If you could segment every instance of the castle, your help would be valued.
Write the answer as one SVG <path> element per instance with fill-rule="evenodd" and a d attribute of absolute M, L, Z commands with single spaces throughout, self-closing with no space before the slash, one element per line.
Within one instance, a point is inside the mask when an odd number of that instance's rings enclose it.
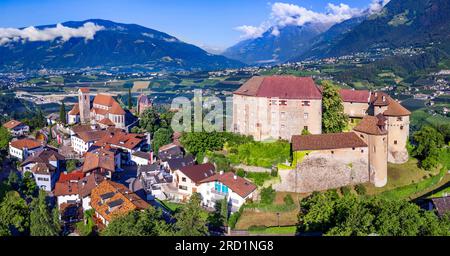
<path fill-rule="evenodd" d="M 322 134 L 321 128 L 322 122 L 322 97 L 321 88 L 315 84 L 311 78 L 288 76 L 264 76 L 252 78 L 233 94 L 233 128 L 234 132 L 247 135 L 252 135 L 256 140 L 283 139 L 291 141 L 294 155 L 301 156 L 295 171 L 286 179 L 291 182 L 285 185 L 285 190 L 300 192 L 308 192 L 333 188 L 349 185 L 370 182 L 379 188 L 387 183 L 387 163 L 405 163 L 408 159 L 408 153 L 406 147 L 409 134 L 409 120 L 410 112 L 384 92 L 371 92 L 367 90 L 355 90 L 341 89 L 340 94 L 344 107 L 344 112 L 355 126 L 351 131 L 345 133 L 327 134 Z M 311 135 L 300 135 L 303 130 L 307 130 Z"/>
<path fill-rule="evenodd" d="M 68 114 L 68 123 L 71 124 L 81 123 L 86 124 L 97 124 L 103 128 L 113 127 L 121 129 L 126 129 L 128 124 L 127 119 L 126 112 L 120 105 L 111 95 L 103 94 L 97 94 L 91 103 L 90 92 L 89 88 L 80 88 L 78 91 L 78 102 Z"/>

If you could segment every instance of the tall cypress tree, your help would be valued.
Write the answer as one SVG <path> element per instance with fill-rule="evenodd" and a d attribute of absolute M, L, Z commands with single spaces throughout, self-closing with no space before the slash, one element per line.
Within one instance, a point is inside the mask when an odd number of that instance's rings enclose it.
<path fill-rule="evenodd" d="M 129 88 L 128 95 L 128 109 L 131 110 L 133 106 L 132 101 L 131 88 Z"/>
<path fill-rule="evenodd" d="M 59 221 L 56 214 L 57 214 L 56 210 L 50 208 L 49 204 L 46 201 L 46 196 L 45 192 L 41 190 L 38 197 L 33 199 L 31 204 L 30 221 L 30 236 L 58 236 L 61 230 Z"/>
<path fill-rule="evenodd" d="M 62 101 L 61 104 L 60 111 L 59 115 L 61 123 L 65 125 L 67 124 L 66 113 L 64 101 Z"/>

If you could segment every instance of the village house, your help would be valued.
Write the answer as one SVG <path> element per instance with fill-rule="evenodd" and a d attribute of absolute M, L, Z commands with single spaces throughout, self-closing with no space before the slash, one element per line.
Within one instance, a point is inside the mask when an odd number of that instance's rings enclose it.
<path fill-rule="evenodd" d="M 84 173 L 80 170 L 77 170 L 70 173 L 65 172 L 60 174 L 59 178 L 55 185 L 55 189 L 54 189 L 53 193 L 57 200 L 58 209 L 60 209 L 63 204 L 81 204 L 81 199 L 79 195 L 78 182 L 84 177 Z"/>
<path fill-rule="evenodd" d="M 340 91 L 340 96 L 341 96 L 344 108 L 344 113 L 348 115 L 352 122 L 354 122 L 354 119 L 360 119 L 368 114 L 370 105 L 371 95 L 370 91 L 366 90 L 342 89 Z"/>
<path fill-rule="evenodd" d="M 163 164 L 168 161 L 168 160 L 177 158 L 181 158 L 184 156 L 184 152 L 182 148 L 178 145 L 171 143 L 172 144 L 165 145 L 159 148 L 158 153 L 158 157 L 162 164 Z"/>
<path fill-rule="evenodd" d="M 107 179 L 104 175 L 99 174 L 95 173 L 91 173 L 93 174 L 84 177 L 78 181 L 78 190 L 79 196 L 83 210 L 84 211 L 86 211 L 92 209 L 91 204 L 91 194 L 93 189 L 97 187 L 100 183 Z"/>
<path fill-rule="evenodd" d="M 51 192 L 53 189 L 61 171 L 65 161 L 65 158 L 61 155 L 60 155 L 56 149 L 50 148 L 48 147 L 28 157 L 21 165 L 22 171 L 24 175 L 27 171 L 32 173 L 38 187 L 44 191 Z"/>
<path fill-rule="evenodd" d="M 184 201 L 188 200 L 191 195 L 198 192 L 198 187 L 201 181 L 215 174 L 215 169 L 214 165 L 210 163 L 195 165 L 182 167 L 178 170 L 175 170 L 173 174 L 173 180 L 172 184 L 163 187 L 163 192 L 171 198 L 180 201 Z"/>
<path fill-rule="evenodd" d="M 82 155 L 86 153 L 91 147 L 95 143 L 108 134 L 107 131 L 101 130 L 86 130 L 78 132 L 77 133 L 71 136 L 71 146 L 75 152 L 76 152 L 80 155 Z"/>
<path fill-rule="evenodd" d="M 322 131 L 322 94 L 312 78 L 305 77 L 285 76 L 257 76 L 253 77 L 233 93 L 233 132 L 251 136 L 258 141 L 270 139 L 281 139 L 290 140 L 293 135 L 297 135 L 306 130 L 313 134 L 320 134 Z"/>
<path fill-rule="evenodd" d="M 100 221 L 100 223 L 107 226 L 114 218 L 136 210 L 144 210 L 150 207 L 148 203 L 132 192 L 126 187 L 124 185 L 107 180 L 105 180 L 92 190 L 91 199 L 91 205 L 95 212 L 96 219 Z"/>
<path fill-rule="evenodd" d="M 71 110 L 68 113 L 68 119 L 67 121 L 69 125 L 73 125 L 81 122 L 80 117 L 79 103 L 75 103 Z"/>
<path fill-rule="evenodd" d="M 142 94 L 138 97 L 137 102 L 137 114 L 140 115 L 146 110 L 152 108 L 153 103 L 151 101 L 146 95 Z"/>
<path fill-rule="evenodd" d="M 115 150 L 101 148 L 88 152 L 85 155 L 84 162 L 82 167 L 82 171 L 86 176 L 95 173 L 103 175 L 109 179 L 111 179 L 113 174 L 117 171 L 120 171 L 120 162 L 121 164 L 120 154 Z"/>
<path fill-rule="evenodd" d="M 231 172 L 225 172 L 222 171 L 201 181 L 197 191 L 201 194 L 203 207 L 214 208 L 217 201 L 225 199 L 228 203 L 230 212 L 236 212 L 248 200 L 256 200 L 256 192 L 257 186 L 251 182 Z"/>
<path fill-rule="evenodd" d="M 26 138 L 27 139 L 22 139 L 11 141 L 9 144 L 9 152 L 10 156 L 18 159 L 21 161 L 25 160 L 25 159 L 39 151 L 43 149 L 43 145 L 39 142 L 35 140 Z"/>
<path fill-rule="evenodd" d="M 187 155 L 187 156 L 180 158 L 175 158 L 167 160 L 167 162 L 164 162 L 162 165 L 165 170 L 172 174 L 177 170 L 178 170 L 183 167 L 187 166 L 191 166 L 195 164 L 195 160 L 192 155 Z"/>
<path fill-rule="evenodd" d="M 2 125 L 5 128 L 10 132 L 13 137 L 18 137 L 26 135 L 30 132 L 30 129 L 28 125 L 26 125 L 19 121 L 15 120 L 11 120 Z"/>
<path fill-rule="evenodd" d="M 162 169 L 161 166 L 155 163 L 151 165 L 143 165 L 138 167 L 137 180 L 141 185 L 145 192 L 148 201 L 157 198 L 161 200 L 166 200 L 167 198 L 162 190 L 162 186 L 168 184 L 172 183 L 173 179 L 172 175 Z"/>

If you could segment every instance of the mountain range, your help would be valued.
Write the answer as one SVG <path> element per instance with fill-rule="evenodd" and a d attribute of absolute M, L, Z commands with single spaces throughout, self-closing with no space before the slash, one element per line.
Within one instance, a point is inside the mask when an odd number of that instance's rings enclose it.
<path fill-rule="evenodd" d="M 245 40 L 226 50 L 223 54 L 227 57 L 251 64 L 271 63 L 275 64 L 290 61 L 298 61 L 308 59 L 319 59 L 329 57 L 335 57 L 377 48 L 394 48 L 414 46 L 425 47 L 431 43 L 446 45 L 450 40 L 450 1 L 446 0 L 390 0 L 380 12 L 375 13 L 363 12 L 357 16 L 328 27 L 324 24 L 317 23 L 313 24 L 309 23 L 302 26 L 287 26 L 279 30 L 278 35 L 274 35 L 271 28 L 258 38 Z"/>
<path fill-rule="evenodd" d="M 194 70 L 210 70 L 244 66 L 241 62 L 218 55 L 211 54 L 196 46 L 183 42 L 176 38 L 165 33 L 134 24 L 123 24 L 105 20 L 94 19 L 78 22 L 67 22 L 57 25 L 39 26 L 35 28 L 40 34 L 38 39 L 35 38 L 36 31 L 27 34 L 28 28 L 15 32 L 23 37 L 27 36 L 34 40 L 18 40 L 17 37 L 0 45 L 0 68 L 9 69 L 70 68 L 129 66 L 141 66 L 156 70 L 167 69 Z M 86 31 L 92 27 L 97 29 L 93 31 Z M 60 33 L 62 37 L 52 35 Z M 80 34 L 87 34 L 83 38 Z M 68 37 L 64 41 L 64 36 Z"/>

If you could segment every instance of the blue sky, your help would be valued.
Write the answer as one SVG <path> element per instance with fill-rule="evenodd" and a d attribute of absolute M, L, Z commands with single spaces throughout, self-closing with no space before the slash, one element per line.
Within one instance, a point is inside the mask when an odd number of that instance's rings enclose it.
<path fill-rule="evenodd" d="M 237 27 L 245 25 L 257 27 L 268 21 L 271 15 L 273 4 L 277 2 L 291 4 L 319 13 L 327 12 L 327 3 L 338 5 L 342 3 L 354 8 L 367 8 L 372 0 L 289 0 L 272 1 L 262 0 L 141 0 L 104 0 L 0 0 L 0 27 L 25 27 L 35 25 L 52 24 L 72 20 L 84 20 L 92 18 L 106 19 L 118 22 L 138 24 L 168 33 L 190 43 L 209 48 L 225 48 L 234 44 L 242 39 L 242 31 L 235 30 Z"/>

